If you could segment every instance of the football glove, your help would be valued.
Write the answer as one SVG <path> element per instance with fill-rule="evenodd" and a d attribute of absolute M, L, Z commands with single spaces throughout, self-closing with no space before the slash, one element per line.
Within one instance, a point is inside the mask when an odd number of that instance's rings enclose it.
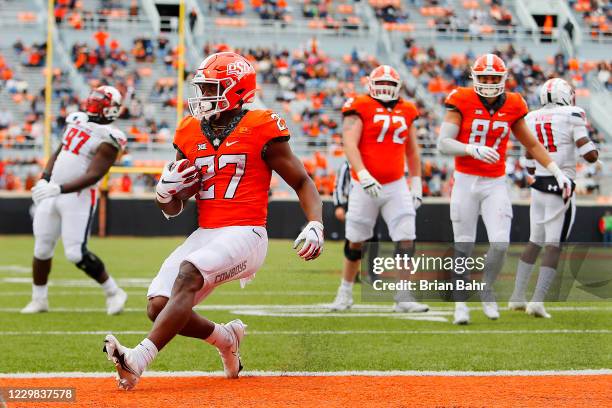
<path fill-rule="evenodd" d="M 172 200 L 172 196 L 183 189 L 191 186 L 199 181 L 197 175 L 198 169 L 194 166 L 190 166 L 184 169 L 180 170 L 182 161 L 188 161 L 187 159 L 183 159 L 176 162 L 169 162 L 164 168 L 161 176 L 156 188 L 157 201 L 161 203 L 167 203 Z"/>
<path fill-rule="evenodd" d="M 496 163 L 500 158 L 499 153 L 494 149 L 490 147 L 486 146 L 480 146 L 469 144 L 465 146 L 465 152 L 469 155 L 478 160 L 491 164 Z"/>
<path fill-rule="evenodd" d="M 417 210 L 421 206 L 422 202 L 422 182 L 421 177 L 415 177 L 410 177 L 410 189 L 412 194 L 413 200 L 414 209 Z"/>
<path fill-rule="evenodd" d="M 295 241 L 293 247 L 294 250 L 301 244 L 303 244 L 298 251 L 298 255 L 307 261 L 317 258 L 322 252 L 324 242 L 323 233 L 323 224 L 318 221 L 310 221 L 299 235 Z"/>
<path fill-rule="evenodd" d="M 571 196 L 572 192 L 572 182 L 563 172 L 558 166 L 555 162 L 551 162 L 547 167 L 547 168 L 553 175 L 562 191 L 562 196 L 563 200 L 567 200 Z"/>
<path fill-rule="evenodd" d="M 379 196 L 380 192 L 381 192 L 382 188 L 381 184 L 371 175 L 367 169 L 361 169 L 357 174 L 360 184 L 367 194 L 374 198 Z"/>
<path fill-rule="evenodd" d="M 55 197 L 61 194 L 61 188 L 58 184 L 41 179 L 36 184 L 32 189 L 32 197 L 34 204 L 38 204 L 43 200 L 49 198 Z"/>

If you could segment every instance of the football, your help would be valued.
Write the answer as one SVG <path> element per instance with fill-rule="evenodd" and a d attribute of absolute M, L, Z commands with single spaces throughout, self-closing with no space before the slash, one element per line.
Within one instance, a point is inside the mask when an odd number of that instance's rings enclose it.
<path fill-rule="evenodd" d="M 181 200 L 186 200 L 192 197 L 199 191 L 201 187 L 201 183 L 198 181 L 191 186 L 181 190 L 173 196 Z M 178 163 L 178 171 L 181 171 L 191 166 L 191 161 L 184 159 Z M 201 175 L 198 171 L 193 177 L 201 181 Z"/>

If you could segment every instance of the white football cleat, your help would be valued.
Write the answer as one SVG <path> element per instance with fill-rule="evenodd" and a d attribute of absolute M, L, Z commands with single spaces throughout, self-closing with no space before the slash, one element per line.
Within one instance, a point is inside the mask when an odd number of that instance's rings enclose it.
<path fill-rule="evenodd" d="M 509 310 L 520 311 L 524 311 L 526 310 L 527 302 L 525 301 L 509 301 L 508 306 Z"/>
<path fill-rule="evenodd" d="M 421 313 L 429 311 L 429 306 L 425 304 L 412 301 L 409 302 L 395 302 L 393 310 L 394 312 L 403 313 Z"/>
<path fill-rule="evenodd" d="M 460 325 L 467 325 L 470 319 L 469 308 L 466 303 L 462 302 L 456 302 L 455 304 L 454 319 L 453 324 Z"/>
<path fill-rule="evenodd" d="M 33 298 L 30 303 L 23 308 L 19 313 L 26 314 L 32 314 L 46 312 L 49 310 L 48 300 L 45 296 L 45 298 Z"/>
<path fill-rule="evenodd" d="M 239 373 L 243 367 L 241 363 L 239 349 L 242 338 L 245 336 L 245 330 L 247 326 L 239 319 L 236 319 L 224 325 L 224 326 L 230 333 L 233 339 L 232 343 L 229 347 L 222 349 L 218 349 L 221 357 L 224 369 L 225 375 L 228 378 L 238 378 Z"/>
<path fill-rule="evenodd" d="M 492 320 L 498 320 L 500 316 L 497 303 L 495 302 L 482 302 L 482 308 L 484 313 L 487 317 L 488 318 Z"/>
<path fill-rule="evenodd" d="M 112 361 L 114 364 L 118 374 L 118 388 L 126 390 L 130 390 L 134 388 L 138 382 L 143 370 L 139 368 L 133 356 L 133 349 L 122 346 L 114 336 L 110 334 L 105 337 L 103 351 L 106 352 L 108 360 Z"/>
<path fill-rule="evenodd" d="M 128 297 L 127 293 L 120 288 L 112 295 L 107 297 L 106 299 L 107 315 L 115 315 L 120 314 L 123 310 Z"/>
<path fill-rule="evenodd" d="M 526 308 L 526 312 L 527 314 L 535 317 L 546 318 L 551 318 L 550 314 L 546 312 L 543 302 L 529 302 Z"/>
<path fill-rule="evenodd" d="M 330 311 L 344 311 L 350 309 L 353 304 L 353 300 L 352 291 L 346 290 L 341 287 L 339 287 L 336 297 L 334 301 L 329 307 Z"/>

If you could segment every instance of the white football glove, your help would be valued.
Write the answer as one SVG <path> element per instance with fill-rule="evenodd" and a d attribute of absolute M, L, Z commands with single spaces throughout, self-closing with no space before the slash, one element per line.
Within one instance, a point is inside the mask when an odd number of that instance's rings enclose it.
<path fill-rule="evenodd" d="M 41 179 L 36 184 L 32 189 L 32 197 L 34 204 L 38 204 L 43 200 L 49 198 L 55 197 L 61 194 L 61 188 L 58 184 Z"/>
<path fill-rule="evenodd" d="M 188 159 L 183 159 L 176 162 L 171 162 L 164 166 L 162 174 L 156 188 L 157 201 L 161 203 L 167 203 L 172 200 L 172 196 L 183 189 L 191 186 L 200 180 L 196 177 L 198 171 L 195 166 L 191 166 L 179 172 L 180 163 Z"/>
<path fill-rule="evenodd" d="M 372 197 L 378 197 L 382 189 L 381 184 L 371 175 L 367 169 L 361 169 L 357 174 L 361 186 L 365 191 L 366 193 Z"/>
<path fill-rule="evenodd" d="M 547 167 L 547 168 L 553 175 L 557 181 L 558 184 L 562 191 L 562 197 L 565 201 L 571 196 L 572 192 L 572 185 L 571 181 L 563 172 L 558 166 L 555 162 L 551 162 Z"/>
<path fill-rule="evenodd" d="M 465 148 L 465 152 L 469 155 L 478 160 L 491 164 L 496 163 L 500 158 L 499 153 L 494 149 L 490 147 L 486 146 L 480 146 L 468 144 Z"/>
<path fill-rule="evenodd" d="M 415 177 L 410 177 L 410 189 L 412 194 L 413 200 L 414 209 L 417 210 L 421 206 L 422 202 L 422 182 L 421 177 Z"/>
<path fill-rule="evenodd" d="M 294 250 L 302 243 L 303 243 L 302 247 L 298 250 L 298 255 L 307 261 L 317 258 L 322 252 L 324 242 L 323 231 L 324 228 L 322 223 L 318 221 L 310 221 L 299 235 L 295 241 L 293 247 Z"/>

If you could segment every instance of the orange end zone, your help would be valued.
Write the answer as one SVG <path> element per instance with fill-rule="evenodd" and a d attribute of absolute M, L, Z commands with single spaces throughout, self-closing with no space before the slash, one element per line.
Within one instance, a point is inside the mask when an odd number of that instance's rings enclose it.
<path fill-rule="evenodd" d="M 238 407 L 345 407 L 349 406 L 380 407 L 404 407 L 493 406 L 497 407 L 558 406 L 568 407 L 609 406 L 612 396 L 611 385 L 612 375 L 590 375 L 586 376 L 528 376 L 454 377 L 450 376 L 396 377 L 339 376 L 311 377 L 246 377 L 236 380 L 211 377 L 144 377 L 135 390 L 127 392 L 116 389 L 115 380 L 111 378 L 0 378 L 0 387 L 76 387 L 77 403 L 8 403 L 6 407 L 75 407 L 79 406 L 96 407 L 197 407 L 207 406 Z"/>

